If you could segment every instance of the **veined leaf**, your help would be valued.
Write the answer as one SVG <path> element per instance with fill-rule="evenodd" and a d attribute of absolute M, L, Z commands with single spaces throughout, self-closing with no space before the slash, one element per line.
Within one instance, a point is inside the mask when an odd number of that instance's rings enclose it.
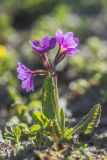
<path fill-rule="evenodd" d="M 74 128 L 69 128 L 65 130 L 64 135 L 66 138 L 68 136 L 72 133 L 73 129 Z"/>
<path fill-rule="evenodd" d="M 64 131 L 64 136 L 63 137 L 67 139 L 71 139 L 72 138 L 72 134 L 73 128 L 69 128 Z"/>
<path fill-rule="evenodd" d="M 56 120 L 53 120 L 52 123 L 52 134 L 54 142 L 54 143 L 59 144 L 59 139 L 61 132 L 60 127 Z"/>
<path fill-rule="evenodd" d="M 47 76 L 44 82 L 43 88 L 42 99 L 42 105 L 43 113 L 50 119 L 55 119 L 55 93 L 54 95 L 55 91 L 54 93 L 55 90 L 53 80 L 51 76 Z"/>
<path fill-rule="evenodd" d="M 59 125 L 57 121 L 55 120 L 52 121 L 53 125 L 52 123 L 54 130 L 55 128 L 56 134 L 60 135 L 61 134 L 61 130 Z"/>
<path fill-rule="evenodd" d="M 101 106 L 102 105 L 98 104 L 96 105 L 95 105 L 87 115 L 75 126 L 73 131 L 72 134 L 81 133 L 83 133 L 88 134 L 93 132 L 95 126 L 96 128 L 98 125 L 101 113 Z"/>
<path fill-rule="evenodd" d="M 66 128 L 63 133 L 60 139 L 60 143 L 65 144 L 71 144 L 73 139 L 72 133 L 73 129 L 74 128 Z"/>

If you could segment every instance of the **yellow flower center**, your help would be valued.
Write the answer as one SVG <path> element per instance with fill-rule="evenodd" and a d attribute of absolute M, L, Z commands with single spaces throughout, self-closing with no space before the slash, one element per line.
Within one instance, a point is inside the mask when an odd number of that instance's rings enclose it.
<path fill-rule="evenodd" d="M 62 45 L 61 47 L 61 50 L 60 50 L 62 54 L 65 50 L 66 52 L 66 47 L 65 49 Z"/>
<path fill-rule="evenodd" d="M 0 44 L 0 59 L 5 59 L 7 56 L 7 50 L 4 45 Z"/>

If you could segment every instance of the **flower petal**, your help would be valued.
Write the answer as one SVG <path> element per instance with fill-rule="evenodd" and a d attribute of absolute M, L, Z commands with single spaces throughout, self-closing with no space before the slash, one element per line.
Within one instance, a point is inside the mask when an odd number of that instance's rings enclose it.
<path fill-rule="evenodd" d="M 43 38 L 41 44 L 41 46 L 42 48 L 49 47 L 49 44 L 50 38 L 47 36 Z"/>
<path fill-rule="evenodd" d="M 24 80 L 23 82 L 22 80 L 22 85 L 21 85 L 23 89 L 27 89 L 26 88 L 28 81 L 29 80 Z"/>
<path fill-rule="evenodd" d="M 33 79 L 33 75 L 32 71 L 25 66 L 21 63 L 18 63 L 17 71 L 18 73 L 18 77 L 21 81 L 22 79 L 22 88 L 26 90 L 27 91 L 33 91 L 34 89 Z"/>
<path fill-rule="evenodd" d="M 75 41 L 78 47 L 79 44 L 79 38 L 78 37 L 74 37 L 74 41 Z"/>
<path fill-rule="evenodd" d="M 39 46 L 40 44 L 41 43 L 37 40 L 33 40 L 29 43 L 31 43 L 32 47 Z"/>
<path fill-rule="evenodd" d="M 31 43 L 32 47 L 34 51 L 42 53 L 42 48 L 40 46 L 40 42 L 37 40 L 32 40 Z"/>
<path fill-rule="evenodd" d="M 57 30 L 55 35 L 58 42 L 61 47 L 62 42 L 63 44 L 64 35 L 62 30 L 60 29 Z"/>
<path fill-rule="evenodd" d="M 72 54 L 80 52 L 81 51 L 77 48 L 68 48 L 66 52 L 66 55 L 69 56 Z"/>
<path fill-rule="evenodd" d="M 34 91 L 34 86 L 33 79 L 32 75 L 30 78 L 23 81 L 22 82 L 22 88 L 26 90 L 27 92 Z"/>
<path fill-rule="evenodd" d="M 56 38 L 51 38 L 50 41 L 49 48 L 51 49 L 55 47 L 56 43 Z"/>
<path fill-rule="evenodd" d="M 35 51 L 39 53 L 43 53 L 45 51 L 40 47 L 35 47 L 37 46 L 33 47 L 34 51 Z"/>
<path fill-rule="evenodd" d="M 30 91 L 34 91 L 34 86 L 33 77 L 31 77 L 30 82 L 29 86 L 30 84 Z"/>
<path fill-rule="evenodd" d="M 64 36 L 64 41 L 68 41 L 69 39 L 73 39 L 73 34 L 74 36 L 73 32 L 67 32 Z"/>

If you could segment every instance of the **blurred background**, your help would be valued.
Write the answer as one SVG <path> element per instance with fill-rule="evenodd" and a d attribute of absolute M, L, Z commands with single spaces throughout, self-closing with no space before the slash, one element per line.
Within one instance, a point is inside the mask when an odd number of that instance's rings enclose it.
<path fill-rule="evenodd" d="M 16 68 L 17 66 L 17 62 L 19 61 L 23 63 L 31 69 L 37 69 L 43 68 L 40 59 L 40 57 L 34 52 L 28 42 L 32 39 L 41 39 L 43 36 L 48 35 L 54 36 L 55 31 L 59 28 L 66 32 L 71 31 L 75 33 L 75 35 L 79 37 L 80 41 L 80 48 L 81 52 L 63 60 L 57 68 L 58 72 L 58 80 L 60 100 L 60 106 L 64 108 L 66 113 L 70 117 L 81 118 L 81 116 L 85 115 L 94 104 L 101 103 L 102 105 L 102 124 L 107 125 L 106 115 L 107 117 L 107 4 L 106 0 L 92 0 L 88 1 L 84 0 L 22 0 L 0 0 L 0 128 L 3 127 L 7 119 L 17 113 L 18 104 L 22 103 L 26 104 L 26 107 L 33 107 L 41 105 L 40 101 L 41 97 L 41 88 L 45 77 L 35 77 L 35 93 L 26 93 L 21 87 L 20 82 L 17 78 Z M 52 60 L 55 56 L 56 50 L 52 50 L 49 55 Z"/>

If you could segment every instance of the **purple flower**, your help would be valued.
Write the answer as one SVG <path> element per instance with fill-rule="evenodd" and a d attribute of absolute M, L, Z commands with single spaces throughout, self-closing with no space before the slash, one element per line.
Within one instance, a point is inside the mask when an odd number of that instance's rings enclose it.
<path fill-rule="evenodd" d="M 61 53 L 63 52 L 64 53 L 69 56 L 70 55 L 74 53 L 79 52 L 79 49 L 75 48 L 77 47 L 79 43 L 79 39 L 76 37 L 73 36 L 75 35 L 71 32 L 68 32 L 64 35 L 62 30 L 58 29 L 56 32 L 55 37 L 56 35 L 56 39 L 59 45 Z"/>
<path fill-rule="evenodd" d="M 41 54 L 46 52 L 51 49 L 55 47 L 56 43 L 56 38 L 51 38 L 47 36 L 43 38 L 41 42 L 37 40 L 32 40 L 31 43 L 33 49 L 39 53 L 41 53 Z"/>
<path fill-rule="evenodd" d="M 17 71 L 18 73 L 18 77 L 21 81 L 22 79 L 22 88 L 26 90 L 27 92 L 34 91 L 34 85 L 33 78 L 33 74 L 31 70 L 26 67 L 21 63 L 18 63 Z"/>

